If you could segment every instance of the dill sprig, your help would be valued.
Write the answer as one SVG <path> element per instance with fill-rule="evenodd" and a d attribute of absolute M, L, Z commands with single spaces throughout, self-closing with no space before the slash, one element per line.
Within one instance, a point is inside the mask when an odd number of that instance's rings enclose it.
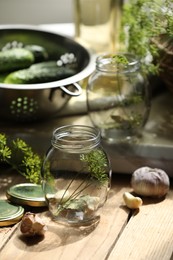
<path fill-rule="evenodd" d="M 101 150 L 94 150 L 89 153 L 83 154 L 81 154 L 80 159 L 82 161 L 87 163 L 90 174 L 92 180 L 96 180 L 101 184 L 102 184 L 106 181 L 108 181 L 108 176 L 106 172 L 106 168 L 108 164 L 107 161 L 107 159 L 103 151 Z"/>
<path fill-rule="evenodd" d="M 115 63 L 117 65 L 128 65 L 129 64 L 128 59 L 124 56 L 126 55 L 118 54 L 114 54 L 112 57 L 112 63 Z"/>
<path fill-rule="evenodd" d="M 129 0 L 123 7 L 122 23 L 122 28 L 121 32 L 120 39 L 124 48 L 127 51 L 136 55 L 141 59 L 143 67 L 143 71 L 147 73 L 157 74 L 159 71 L 159 65 L 155 62 L 155 58 L 159 58 L 159 51 L 157 46 L 152 42 L 152 38 L 156 37 L 162 34 L 166 34 L 172 37 L 173 35 L 173 5 L 172 1 L 166 0 Z"/>
<path fill-rule="evenodd" d="M 9 165 L 18 172 L 22 175 L 28 180 L 33 183 L 35 183 L 39 184 L 41 181 L 41 170 L 42 160 L 40 156 L 36 153 L 33 150 L 26 142 L 19 138 L 12 140 L 4 134 L 0 132 L 0 161 Z"/>

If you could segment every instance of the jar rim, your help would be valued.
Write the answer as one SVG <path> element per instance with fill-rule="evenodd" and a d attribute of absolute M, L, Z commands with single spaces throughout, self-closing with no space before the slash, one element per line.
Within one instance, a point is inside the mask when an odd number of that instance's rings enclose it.
<path fill-rule="evenodd" d="M 104 53 L 96 57 L 96 68 L 102 71 L 113 72 L 132 72 L 138 70 L 140 67 L 140 62 L 139 58 L 135 55 L 130 53 L 120 53 Z M 114 57 L 116 56 L 123 57 L 126 59 L 127 63 L 118 63 L 114 61 Z"/>
<path fill-rule="evenodd" d="M 56 128 L 53 132 L 52 140 L 51 142 L 54 147 L 61 149 L 73 149 L 79 150 L 84 149 L 91 149 L 97 146 L 100 142 L 101 137 L 100 130 L 97 128 L 91 126 L 81 125 L 66 125 Z"/>

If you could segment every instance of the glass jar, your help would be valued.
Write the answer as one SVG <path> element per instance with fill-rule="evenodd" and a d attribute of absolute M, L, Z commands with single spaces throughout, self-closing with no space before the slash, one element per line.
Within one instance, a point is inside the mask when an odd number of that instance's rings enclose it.
<path fill-rule="evenodd" d="M 140 131 L 145 124 L 148 118 L 150 109 L 150 102 L 148 84 L 141 72 L 140 63 L 135 56 L 127 53 L 120 54 L 106 54 L 99 56 L 96 60 L 96 71 L 89 77 L 87 89 L 87 103 L 88 113 L 94 126 L 100 129 L 102 137 L 108 141 L 112 142 L 133 141 L 140 136 L 141 132 Z"/>
<path fill-rule="evenodd" d="M 68 125 L 56 129 L 53 133 L 52 142 L 51 140 L 52 145 L 48 151 L 42 167 L 43 189 L 48 206 L 52 216 L 55 221 L 70 224 L 89 224 L 94 221 L 99 219 L 99 210 L 104 204 L 107 198 L 108 191 L 110 187 L 111 167 L 107 156 L 100 143 L 100 131 L 92 127 L 79 125 Z"/>

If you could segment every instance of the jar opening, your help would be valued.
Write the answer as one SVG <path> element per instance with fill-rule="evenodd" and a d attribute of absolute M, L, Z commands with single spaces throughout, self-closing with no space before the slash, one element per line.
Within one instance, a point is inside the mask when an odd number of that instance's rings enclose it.
<path fill-rule="evenodd" d="M 116 73 L 126 73 L 130 72 L 130 73 L 134 71 L 135 72 L 140 69 L 140 64 L 139 60 L 135 55 L 127 53 L 107 53 L 109 54 L 104 54 L 97 57 L 96 62 L 96 68 L 101 71 L 105 72 Z M 119 56 L 119 60 L 115 58 Z M 120 61 L 120 57 L 122 58 Z M 125 61 L 127 62 L 124 62 Z"/>
<path fill-rule="evenodd" d="M 65 150 L 70 150 L 70 152 L 76 152 L 79 150 L 85 150 L 92 149 L 97 146 L 100 142 L 100 130 L 93 127 L 86 126 L 80 125 L 68 125 L 56 129 L 53 133 L 52 141 L 52 145 L 56 148 L 62 149 Z"/>

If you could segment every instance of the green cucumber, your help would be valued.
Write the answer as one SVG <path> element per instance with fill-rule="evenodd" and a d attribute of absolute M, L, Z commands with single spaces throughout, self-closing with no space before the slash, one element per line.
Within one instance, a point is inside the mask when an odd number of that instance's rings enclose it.
<path fill-rule="evenodd" d="M 29 69 L 32 70 L 41 70 L 46 68 L 47 69 L 52 69 L 56 68 L 55 69 L 59 68 L 57 65 L 57 61 L 44 61 L 39 63 L 33 64 L 31 65 Z"/>
<path fill-rule="evenodd" d="M 40 62 L 48 59 L 48 55 L 49 57 L 48 53 L 44 47 L 37 45 L 28 45 L 24 46 L 24 48 L 32 52 L 34 56 L 35 60 L 35 62 Z"/>
<path fill-rule="evenodd" d="M 56 61 L 48 61 L 46 62 L 38 63 L 31 66 L 30 68 L 21 70 L 15 71 L 7 75 L 7 76 L 4 81 L 4 83 L 9 84 L 30 84 L 43 83 L 55 81 L 66 78 L 75 74 L 76 74 L 76 70 L 67 68 L 65 67 L 58 67 Z"/>
<path fill-rule="evenodd" d="M 31 51 L 23 48 L 14 48 L 12 49 L 11 49 L 3 51 L 0 52 L 0 72 L 9 72 L 29 67 L 30 65 L 34 63 L 35 60 L 34 55 Z"/>

